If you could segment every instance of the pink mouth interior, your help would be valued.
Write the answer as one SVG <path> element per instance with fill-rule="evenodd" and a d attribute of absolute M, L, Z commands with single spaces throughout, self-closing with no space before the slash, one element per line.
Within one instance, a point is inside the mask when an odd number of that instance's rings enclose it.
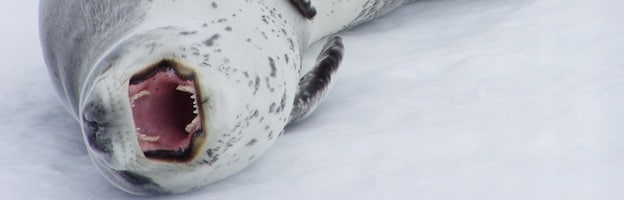
<path fill-rule="evenodd" d="M 173 69 L 164 69 L 157 72 L 152 76 L 144 80 L 137 83 L 131 83 L 129 86 L 129 95 L 132 106 L 132 111 L 140 147 L 144 153 L 154 151 L 165 151 L 180 152 L 188 150 L 191 146 L 193 134 L 201 129 L 201 119 L 197 105 L 195 84 L 193 80 L 183 80 L 177 75 Z"/>

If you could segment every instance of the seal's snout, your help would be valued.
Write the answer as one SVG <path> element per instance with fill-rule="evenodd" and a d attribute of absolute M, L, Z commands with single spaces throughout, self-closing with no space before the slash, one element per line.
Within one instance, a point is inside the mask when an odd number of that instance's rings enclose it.
<path fill-rule="evenodd" d="M 146 157 L 150 159 L 175 162 L 184 162 L 192 160 L 205 136 L 202 123 L 204 118 L 202 114 L 200 94 L 193 71 L 173 61 L 163 60 L 144 72 L 139 73 L 132 77 L 128 86 L 129 96 L 137 138 L 141 149 Z"/>

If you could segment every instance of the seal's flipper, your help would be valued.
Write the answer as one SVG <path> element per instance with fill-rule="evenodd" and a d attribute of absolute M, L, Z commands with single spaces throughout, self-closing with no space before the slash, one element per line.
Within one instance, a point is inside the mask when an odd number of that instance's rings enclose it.
<path fill-rule="evenodd" d="M 334 75 L 338 68 L 343 56 L 343 52 L 344 48 L 341 37 L 337 36 L 330 36 L 327 40 L 316 60 L 315 66 L 304 76 L 300 80 L 297 93 L 294 102 L 294 106 L 290 116 L 289 124 L 291 123 L 304 118 L 310 114 L 325 97 L 329 89 Z"/>
<path fill-rule="evenodd" d="M 304 17 L 308 19 L 312 19 L 317 13 L 316 9 L 311 4 L 310 0 L 290 0 L 291 4 L 293 4 L 300 12 Z"/>

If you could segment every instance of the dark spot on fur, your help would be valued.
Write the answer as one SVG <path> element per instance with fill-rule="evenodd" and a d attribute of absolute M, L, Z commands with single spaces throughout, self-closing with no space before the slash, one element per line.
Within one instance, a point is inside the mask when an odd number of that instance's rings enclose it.
<path fill-rule="evenodd" d="M 254 87 L 254 95 L 257 93 L 260 87 L 261 80 L 259 76 L 256 76 Z"/>
<path fill-rule="evenodd" d="M 180 32 L 180 35 L 192 35 L 197 33 L 197 31 L 184 31 Z"/>
<path fill-rule="evenodd" d="M 273 137 L 274 132 L 272 131 L 270 131 L 268 135 L 268 139 L 271 140 Z"/>
<path fill-rule="evenodd" d="M 264 38 L 268 40 L 268 36 L 264 31 L 262 32 L 261 33 L 261 34 Z"/>
<path fill-rule="evenodd" d="M 269 108 L 269 113 L 273 113 L 275 110 L 276 105 L 277 107 L 276 103 L 272 103 Z"/>
<path fill-rule="evenodd" d="M 270 57 L 269 58 L 269 64 L 271 68 L 271 71 L 270 76 L 274 78 L 276 77 L 277 68 L 276 68 L 274 59 Z"/>
<path fill-rule="evenodd" d="M 257 143 L 257 139 L 253 139 L 247 143 L 246 146 L 252 146 L 256 144 Z"/>
<path fill-rule="evenodd" d="M 211 46 L 213 46 L 215 42 L 220 36 L 219 34 L 214 34 L 212 37 L 204 41 L 203 44 L 210 47 Z"/>
<path fill-rule="evenodd" d="M 283 111 L 286 105 L 286 93 L 284 93 L 281 100 L 280 105 L 277 109 L 276 112 L 278 112 L 278 113 Z"/>
<path fill-rule="evenodd" d="M 262 15 L 261 17 L 263 22 L 267 24 L 269 24 L 268 19 L 269 18 L 265 15 Z"/>
<path fill-rule="evenodd" d="M 293 42 L 292 38 L 288 38 L 288 40 L 287 40 L 289 44 L 289 48 L 290 50 L 294 50 L 294 40 Z"/>

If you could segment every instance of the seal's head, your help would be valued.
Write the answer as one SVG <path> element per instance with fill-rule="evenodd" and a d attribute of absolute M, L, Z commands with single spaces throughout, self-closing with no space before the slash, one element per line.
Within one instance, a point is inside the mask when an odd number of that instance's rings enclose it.
<path fill-rule="evenodd" d="M 297 76 L 277 69 L 276 64 L 297 66 L 295 52 L 266 51 L 257 48 L 259 44 L 233 36 L 214 34 L 200 34 L 196 31 L 181 28 L 165 27 L 129 37 L 112 49 L 100 60 L 89 74 L 82 94 L 80 112 L 84 136 L 92 159 L 109 180 L 122 189 L 135 194 L 174 193 L 189 191 L 229 176 L 247 166 L 273 143 L 287 123 L 296 86 Z M 285 41 L 270 45 L 283 49 L 293 44 Z M 266 52 L 277 53 L 271 56 Z"/>

